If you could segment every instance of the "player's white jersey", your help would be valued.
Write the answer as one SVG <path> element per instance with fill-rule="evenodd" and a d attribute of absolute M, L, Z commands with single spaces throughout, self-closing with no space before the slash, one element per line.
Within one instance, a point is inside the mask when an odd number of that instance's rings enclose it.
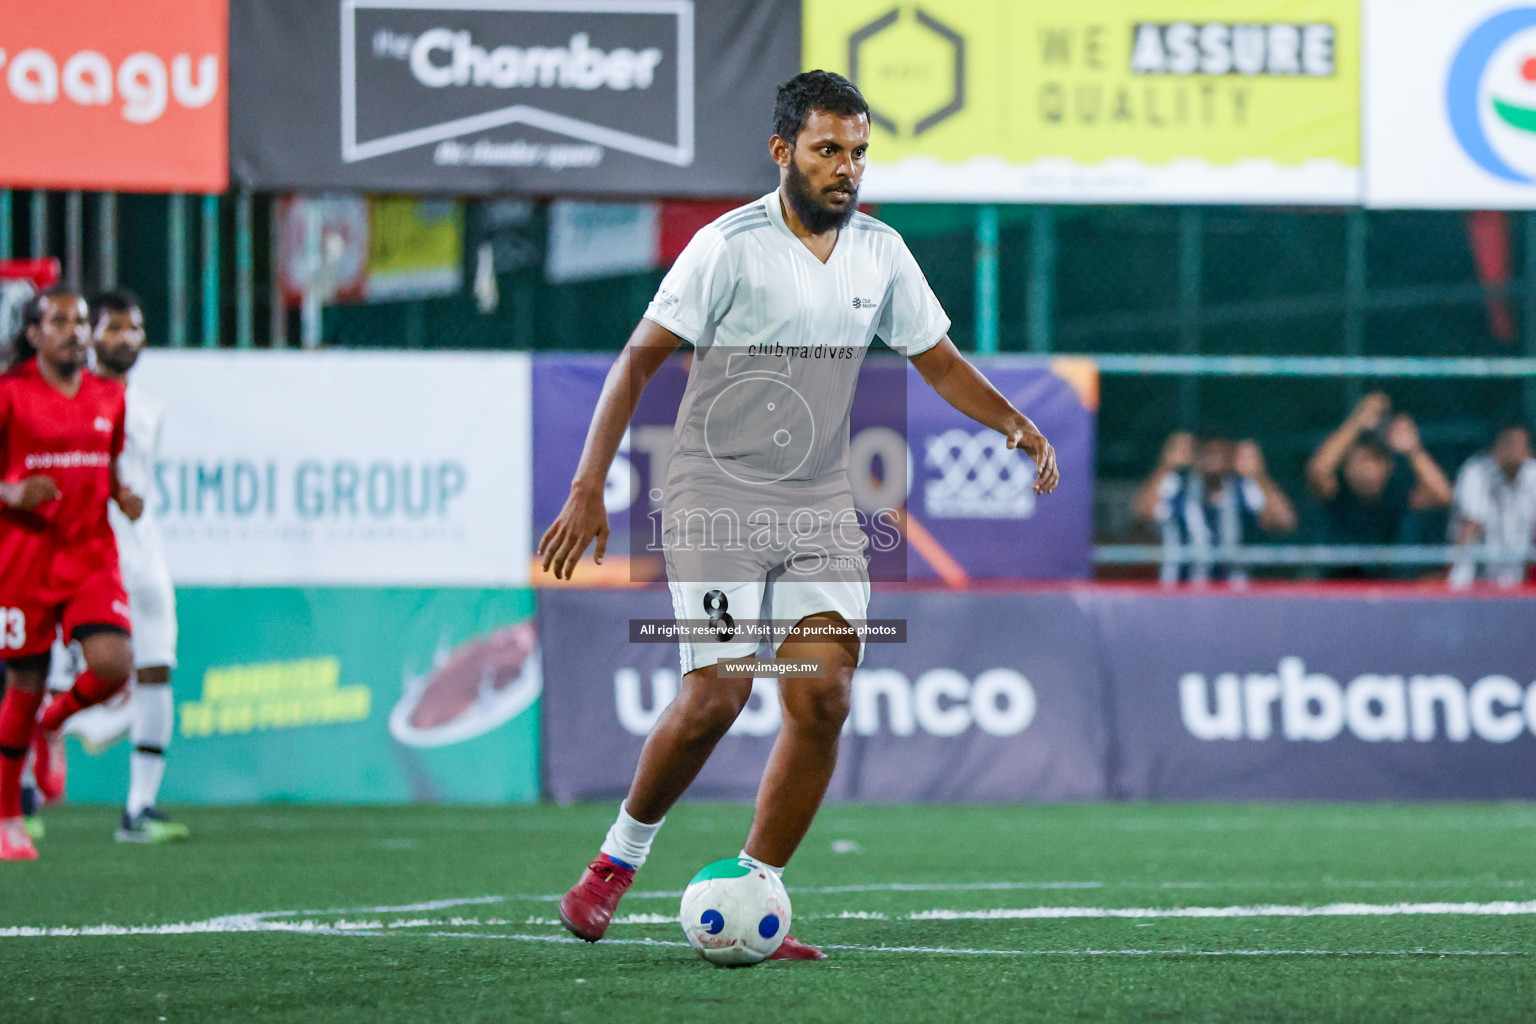
<path fill-rule="evenodd" d="M 846 470 L 850 409 L 862 359 L 876 334 L 901 355 L 914 356 L 934 346 L 950 327 L 949 320 L 897 231 L 860 212 L 842 229 L 829 259 L 822 263 L 787 226 L 777 190 L 712 222 L 696 234 L 664 279 L 644 316 L 697 346 L 674 437 L 673 476 L 683 464 L 724 470 L 735 479 L 761 483 L 817 481 Z"/>
<path fill-rule="evenodd" d="M 109 518 L 116 537 L 125 589 L 131 592 L 162 585 L 169 577 L 163 543 L 154 510 L 156 501 L 154 471 L 164 420 L 164 405 L 130 380 L 127 387 L 125 444 L 117 463 L 120 481 L 145 500 L 144 513 L 137 522 L 130 521 L 113 502 L 108 504 Z"/>

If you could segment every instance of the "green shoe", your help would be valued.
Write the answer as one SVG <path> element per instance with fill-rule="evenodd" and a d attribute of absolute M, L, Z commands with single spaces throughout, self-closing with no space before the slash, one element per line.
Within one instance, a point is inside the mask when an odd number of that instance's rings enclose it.
<path fill-rule="evenodd" d="M 186 840 L 191 835 L 187 826 L 171 821 L 153 808 L 148 808 L 133 818 L 124 812 L 121 826 L 116 833 L 116 841 L 146 844 L 158 844 Z"/>
<path fill-rule="evenodd" d="M 46 831 L 44 823 L 40 815 L 35 815 L 24 816 L 24 826 L 28 834 L 34 842 L 39 841 L 43 839 Z"/>

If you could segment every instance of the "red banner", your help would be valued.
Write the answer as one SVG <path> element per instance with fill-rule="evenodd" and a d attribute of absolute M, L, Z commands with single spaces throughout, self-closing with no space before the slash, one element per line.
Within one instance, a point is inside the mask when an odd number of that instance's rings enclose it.
<path fill-rule="evenodd" d="M 32 188 L 222 192 L 228 182 L 227 81 L 228 9 L 224 0 L 135 0 L 127 5 L 105 0 L 2 0 L 0 24 L 0 186 Z"/>

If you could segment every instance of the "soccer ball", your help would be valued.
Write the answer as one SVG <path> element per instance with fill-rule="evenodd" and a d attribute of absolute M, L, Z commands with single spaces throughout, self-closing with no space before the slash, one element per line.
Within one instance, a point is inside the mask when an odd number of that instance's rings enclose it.
<path fill-rule="evenodd" d="M 689 944 L 701 957 L 718 966 L 749 966 L 765 960 L 779 948 L 790 925 L 790 900 L 778 875 L 747 857 L 722 859 L 706 866 L 694 877 L 683 894 L 679 919 Z"/>

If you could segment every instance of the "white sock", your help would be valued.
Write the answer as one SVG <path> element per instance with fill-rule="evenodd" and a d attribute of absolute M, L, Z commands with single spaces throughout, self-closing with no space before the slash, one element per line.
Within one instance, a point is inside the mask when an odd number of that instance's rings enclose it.
<path fill-rule="evenodd" d="M 647 858 L 654 839 L 666 818 L 653 824 L 642 823 L 630 816 L 622 803 L 619 814 L 599 850 L 613 859 L 636 869 L 642 866 Z"/>
<path fill-rule="evenodd" d="M 130 736 L 134 748 L 130 758 L 130 783 L 126 810 L 131 818 L 156 805 L 164 770 L 164 753 L 171 737 L 174 712 L 172 691 L 169 684 L 136 684 L 132 699 L 133 715 Z"/>
<path fill-rule="evenodd" d="M 776 866 L 770 865 L 758 858 L 753 857 L 746 852 L 744 848 L 739 852 L 739 857 L 751 860 L 765 868 L 776 875 L 781 877 L 785 869 L 785 866 Z"/>

